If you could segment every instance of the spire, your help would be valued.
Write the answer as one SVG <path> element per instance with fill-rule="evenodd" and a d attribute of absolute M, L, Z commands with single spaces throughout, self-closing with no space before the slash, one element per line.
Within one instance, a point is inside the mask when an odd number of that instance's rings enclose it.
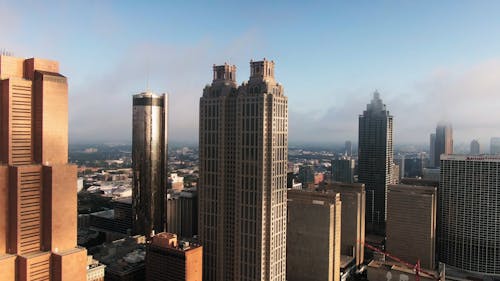
<path fill-rule="evenodd" d="M 376 91 L 373 94 L 373 99 L 372 99 L 370 104 L 367 105 L 367 111 L 372 112 L 379 112 L 386 111 L 386 107 L 380 97 L 380 92 L 379 94 L 378 90 L 374 90 Z"/>

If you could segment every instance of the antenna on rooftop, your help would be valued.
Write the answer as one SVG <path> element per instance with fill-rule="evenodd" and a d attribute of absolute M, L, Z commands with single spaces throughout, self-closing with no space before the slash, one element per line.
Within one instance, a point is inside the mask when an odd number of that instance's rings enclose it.
<path fill-rule="evenodd" d="M 146 92 L 149 92 L 150 91 L 149 86 L 149 79 L 150 73 L 149 60 L 147 60 L 146 69 Z"/>

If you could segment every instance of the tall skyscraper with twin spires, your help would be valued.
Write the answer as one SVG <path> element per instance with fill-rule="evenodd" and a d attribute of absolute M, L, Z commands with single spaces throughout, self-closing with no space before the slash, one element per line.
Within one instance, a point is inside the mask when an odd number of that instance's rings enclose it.
<path fill-rule="evenodd" d="M 367 105 L 367 109 L 359 116 L 358 167 L 358 182 L 366 184 L 366 227 L 369 232 L 383 234 L 385 230 L 387 195 L 387 186 L 392 182 L 391 171 L 391 167 L 393 163 L 393 117 L 386 108 L 386 106 L 380 98 L 380 94 L 375 92 L 371 103 Z"/>
<path fill-rule="evenodd" d="M 274 76 L 274 61 L 250 61 L 250 80 L 238 87 L 236 83 L 236 66 L 226 64 L 213 67 L 213 82 L 204 89 L 200 104 L 200 136 L 199 143 L 200 155 L 199 208 L 199 236 L 204 249 L 204 281 L 238 280 L 281 281 L 286 280 L 286 198 L 288 127 L 288 106 L 283 86 L 276 82 Z"/>
<path fill-rule="evenodd" d="M 59 73 L 59 64 L 53 61 L 34 58 L 26 59 L 0 55 L 0 279 L 4 281 L 27 281 L 32 280 L 61 281 L 86 281 L 86 269 L 87 261 L 86 250 L 77 247 L 77 170 L 75 165 L 68 164 L 68 86 L 66 77 Z"/>

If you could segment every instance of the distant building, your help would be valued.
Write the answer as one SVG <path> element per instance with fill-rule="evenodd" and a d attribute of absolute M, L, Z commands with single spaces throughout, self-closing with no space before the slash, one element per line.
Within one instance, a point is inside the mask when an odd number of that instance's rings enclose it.
<path fill-rule="evenodd" d="M 500 154 L 500 137 L 492 137 L 490 141 L 490 154 Z"/>
<path fill-rule="evenodd" d="M 345 150 L 344 155 L 347 156 L 352 156 L 352 142 L 350 141 L 346 141 L 345 144 Z"/>
<path fill-rule="evenodd" d="M 298 177 L 300 182 L 304 185 L 311 184 L 309 183 L 314 183 L 314 175 L 315 175 L 314 171 L 314 167 L 311 165 L 310 165 L 304 164 L 306 165 L 302 165 L 299 169 L 299 173 Z"/>
<path fill-rule="evenodd" d="M 402 172 L 402 178 L 406 177 L 411 178 L 422 177 L 423 170 L 425 163 L 425 161 L 422 154 L 416 154 L 418 155 L 410 156 L 406 156 L 404 160 L 405 165 L 404 166 L 404 175 Z"/>
<path fill-rule="evenodd" d="M 105 270 L 106 266 L 102 264 L 98 261 L 94 259 L 93 260 L 93 256 L 88 256 L 87 259 L 87 281 L 104 281 L 105 279 Z"/>
<path fill-rule="evenodd" d="M 68 85 L 67 78 L 59 73 L 59 62 L 35 58 L 25 59 L 0 54 L 0 280 L 5 281 L 26 281 L 37 280 L 60 281 L 64 280 L 81 281 L 86 280 L 87 251 L 77 246 L 77 166 L 68 163 Z"/>
<path fill-rule="evenodd" d="M 375 92 L 371 103 L 367 105 L 367 109 L 359 117 L 358 166 L 358 181 L 365 184 L 368 196 L 372 196 L 369 202 L 374 205 L 367 206 L 366 211 L 367 228 L 370 233 L 384 234 L 385 230 L 386 210 L 385 211 L 387 185 L 391 183 L 393 179 L 391 174 L 392 170 L 393 156 L 393 117 L 386 108 L 382 101 L 378 92 Z"/>
<path fill-rule="evenodd" d="M 438 215 L 439 226 L 438 231 L 438 253 L 440 261 L 447 265 L 464 271 L 480 273 L 483 275 L 500 276 L 500 204 L 499 200 L 500 188 L 500 156 L 481 156 L 449 155 L 441 157 L 441 170 L 440 185 L 438 191 L 439 204 Z"/>
<path fill-rule="evenodd" d="M 88 249 L 95 259 L 106 266 L 105 271 L 105 281 L 145 281 L 145 267 L 146 245 L 146 237 L 138 235 L 117 240 L 110 243 L 107 243 Z"/>
<path fill-rule="evenodd" d="M 304 188 L 302 184 L 303 183 L 297 182 L 293 182 L 292 185 L 291 189 L 298 190 L 300 190 Z"/>
<path fill-rule="evenodd" d="M 430 150 L 429 157 L 429 167 L 432 167 L 430 168 L 436 167 L 436 162 L 435 164 L 436 158 L 436 146 L 435 148 L 436 140 L 436 133 L 432 133 L 430 136 L 430 147 L 429 152 Z"/>
<path fill-rule="evenodd" d="M 340 193 L 341 197 L 342 205 L 341 230 L 341 255 L 354 257 L 356 265 L 361 265 L 364 260 L 364 248 L 363 244 L 365 240 L 365 207 L 367 206 L 366 199 L 366 193 L 364 184 L 357 183 L 351 184 L 339 183 L 335 182 L 324 185 L 323 190 L 326 192 Z"/>
<path fill-rule="evenodd" d="M 332 160 L 332 172 L 331 170 L 332 176 L 332 180 L 336 182 L 351 183 L 355 182 L 354 181 L 355 165 L 355 160 L 350 157 L 339 157 L 337 158 Z"/>
<path fill-rule="evenodd" d="M 338 281 L 340 277 L 341 208 L 342 204 L 338 193 L 323 193 L 311 191 L 297 190 L 292 190 L 288 192 L 288 204 L 287 209 L 288 213 L 287 226 L 287 281 L 315 281 L 319 280 L 332 281 Z"/>
<path fill-rule="evenodd" d="M 167 195 L 168 198 L 167 203 L 167 231 L 171 233 L 175 233 L 183 238 L 191 238 L 198 234 L 198 200 L 196 188 L 187 188 L 180 192 L 174 192 Z"/>
<path fill-rule="evenodd" d="M 147 248 L 146 259 L 146 281 L 202 281 L 202 268 L 203 250 L 202 246 L 185 241 L 178 241 L 177 235 L 163 232 L 153 236 L 151 241 Z"/>
<path fill-rule="evenodd" d="M 145 92 L 134 96 L 133 97 L 132 160 L 133 174 L 133 228 L 135 234 L 150 236 L 154 232 L 159 233 L 165 231 L 165 200 L 166 196 L 165 192 L 167 184 L 167 159 L 168 147 L 167 134 L 168 112 L 168 100 L 166 94 L 156 95 L 150 92 Z"/>
<path fill-rule="evenodd" d="M 169 187 L 170 188 L 177 191 L 181 191 L 184 187 L 184 178 L 177 175 L 179 174 L 176 173 L 172 173 L 168 179 Z"/>
<path fill-rule="evenodd" d="M 106 237 L 106 241 L 111 241 L 123 238 L 130 235 L 132 231 L 132 201 L 130 197 L 126 198 L 121 198 L 113 200 L 112 203 L 113 209 L 96 212 L 90 214 L 89 225 L 91 229 L 103 233 Z"/>
<path fill-rule="evenodd" d="M 445 155 L 453 154 L 453 135 L 452 124 L 440 122 L 436 128 L 435 148 L 434 159 L 434 167 L 439 167 L 440 163 L 440 156 L 444 154 Z"/>
<path fill-rule="evenodd" d="M 400 170 L 400 166 L 398 164 L 394 163 L 392 163 L 391 168 L 391 179 L 390 184 L 398 184 L 400 179 L 400 174 L 401 174 Z"/>
<path fill-rule="evenodd" d="M 470 146 L 470 154 L 473 155 L 477 155 L 481 154 L 480 151 L 480 144 L 478 140 L 472 140 Z"/>
<path fill-rule="evenodd" d="M 422 178 L 428 180 L 439 181 L 440 179 L 440 169 L 438 168 L 424 168 L 423 170 L 423 174 Z"/>
<path fill-rule="evenodd" d="M 324 173 L 314 173 L 314 184 L 317 185 L 323 182 L 324 180 Z"/>
<path fill-rule="evenodd" d="M 436 235 L 437 195 L 437 186 L 427 186 L 405 185 L 401 184 L 399 185 L 389 185 L 388 190 L 387 209 L 386 248 L 388 252 L 410 263 L 415 264 L 420 260 L 422 268 L 434 269 L 436 265 L 435 257 L 436 243 L 435 239 Z"/>
<path fill-rule="evenodd" d="M 395 163 L 395 164 L 399 166 L 398 180 L 399 180 L 405 177 L 406 161 L 406 157 L 405 155 L 401 155 L 400 157 L 394 159 Z"/>

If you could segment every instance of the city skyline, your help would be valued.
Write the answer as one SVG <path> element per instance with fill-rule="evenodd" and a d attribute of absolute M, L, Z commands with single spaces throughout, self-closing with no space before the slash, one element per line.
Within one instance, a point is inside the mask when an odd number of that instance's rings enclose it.
<path fill-rule="evenodd" d="M 495 94 L 499 92 L 500 58 L 497 54 L 500 40 L 487 31 L 500 27 L 500 19 L 494 14 L 500 4 L 441 2 L 397 3 L 379 2 L 359 4 L 341 4 L 317 3 L 308 5 L 284 3 L 260 3 L 261 8 L 252 13 L 235 5 L 179 3 L 169 5 L 157 3 L 124 5 L 95 3 L 34 4 L 34 9 L 23 9 L 23 2 L 13 3 L 0 2 L 0 31 L 5 45 L 0 46 L 20 57 L 50 57 L 61 61 L 64 71 L 70 78 L 70 142 L 130 142 L 131 120 L 126 116 L 131 109 L 128 97 L 149 87 L 154 91 L 168 88 L 173 107 L 171 114 L 172 127 L 170 133 L 172 141 L 197 142 L 198 93 L 206 83 L 204 73 L 215 63 L 225 62 L 244 66 L 249 57 L 258 60 L 268 57 L 280 63 L 276 70 L 287 90 L 290 101 L 290 143 L 341 142 L 356 139 L 356 117 L 374 90 L 378 89 L 397 120 L 394 125 L 394 143 L 425 143 L 437 122 L 444 120 L 453 123 L 456 143 L 467 143 L 476 138 L 486 148 L 490 138 L 500 135 L 500 130 L 495 125 Z M 205 14 L 225 15 L 230 25 L 220 25 L 218 20 L 207 20 Z M 243 66 L 237 79 L 239 85 L 249 73 Z M 324 139 L 312 140 L 308 136 L 320 130 Z M 142 15 L 148 20 L 132 22 L 128 19 Z M 268 17 L 261 10 L 280 11 Z M 39 33 L 29 37 L 35 24 Z M 269 43 L 254 45 L 255 40 Z M 32 46 L 39 46 L 35 54 Z"/>

